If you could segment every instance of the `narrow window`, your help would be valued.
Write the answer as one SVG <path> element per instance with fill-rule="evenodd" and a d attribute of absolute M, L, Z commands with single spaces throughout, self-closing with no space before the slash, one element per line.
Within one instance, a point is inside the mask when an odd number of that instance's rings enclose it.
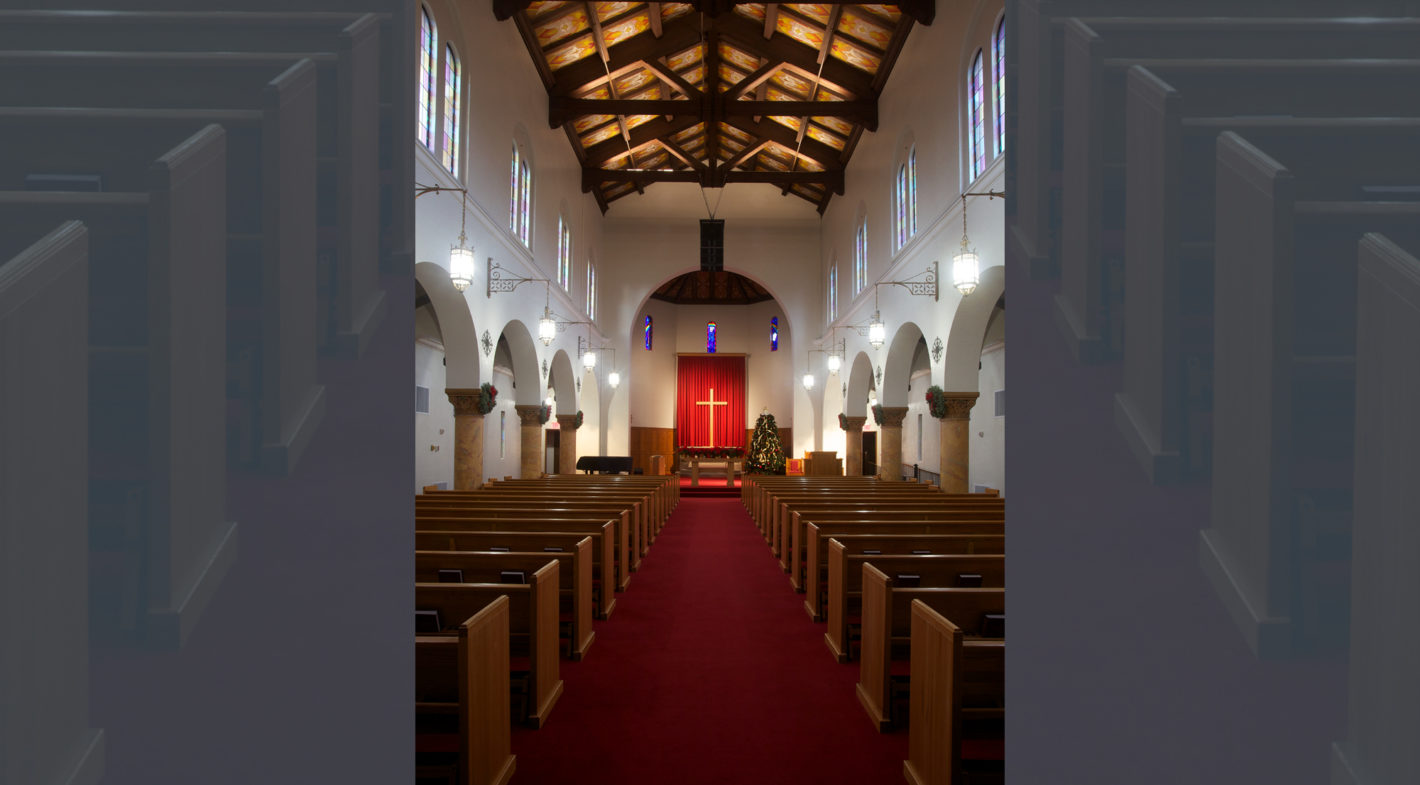
<path fill-rule="evenodd" d="M 866 236 L 866 217 L 858 229 L 855 239 L 854 280 L 854 289 L 855 295 L 863 290 L 866 285 L 866 255 L 867 251 Z"/>
<path fill-rule="evenodd" d="M 1005 20 L 1004 15 L 997 27 L 994 39 L 993 55 L 994 69 L 994 96 L 996 124 L 996 149 L 997 155 L 1003 154 L 1006 142 L 1004 116 L 1006 83 L 1004 58 L 1005 38 Z"/>
<path fill-rule="evenodd" d="M 712 321 L 707 324 L 706 335 L 707 353 L 715 353 L 717 340 L 716 337 L 717 323 Z"/>
<path fill-rule="evenodd" d="M 461 94 L 460 73 L 460 63 L 451 45 L 446 48 L 445 73 L 443 162 L 446 169 L 454 175 L 458 175 L 458 148 L 459 98 Z"/>
<path fill-rule="evenodd" d="M 983 93 L 984 89 L 983 78 L 983 54 L 979 49 L 972 63 L 969 80 L 969 152 L 971 179 L 975 180 L 984 170 L 985 161 L 984 140 Z"/>
<path fill-rule="evenodd" d="M 779 344 L 779 322 L 777 317 L 771 317 L 770 342 L 771 351 L 777 351 Z"/>
<path fill-rule="evenodd" d="M 417 122 L 418 141 L 433 151 L 434 141 L 432 132 L 434 107 L 435 37 L 435 27 L 431 16 L 427 8 L 421 7 L 419 79 L 419 102 Z"/>
<path fill-rule="evenodd" d="M 651 351 L 653 342 L 653 318 L 648 314 L 644 319 L 643 328 L 643 342 L 645 350 Z"/>
<path fill-rule="evenodd" d="M 837 300 L 836 296 L 837 284 L 837 265 L 836 261 L 829 267 L 828 288 L 828 295 L 827 310 L 829 317 L 829 322 L 835 321 L 837 317 Z"/>
<path fill-rule="evenodd" d="M 596 317 L 596 308 L 597 304 L 596 293 L 596 266 L 589 260 L 587 266 L 587 287 L 586 306 L 589 319 L 594 321 Z"/>

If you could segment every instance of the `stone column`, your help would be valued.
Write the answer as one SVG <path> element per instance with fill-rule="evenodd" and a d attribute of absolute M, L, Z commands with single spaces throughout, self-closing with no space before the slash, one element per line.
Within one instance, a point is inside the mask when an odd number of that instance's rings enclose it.
<path fill-rule="evenodd" d="M 520 478 L 525 479 L 542 477 L 545 458 L 544 451 L 543 426 L 539 421 L 542 411 L 542 404 L 514 405 L 521 422 L 521 445 Z"/>
<path fill-rule="evenodd" d="M 880 427 L 880 435 L 878 476 L 880 480 L 891 481 L 900 481 L 902 465 L 902 423 L 908 411 L 908 407 L 891 407 L 883 406 L 882 410 L 883 422 Z"/>
<path fill-rule="evenodd" d="M 941 489 L 949 493 L 964 493 L 969 491 L 970 413 L 980 393 L 947 392 L 948 411 L 946 418 L 941 420 L 940 461 Z"/>
<path fill-rule="evenodd" d="M 847 427 L 845 433 L 846 438 L 844 466 L 846 476 L 860 476 L 862 472 L 862 430 L 866 420 L 865 416 L 853 417 L 844 416 Z"/>
<path fill-rule="evenodd" d="M 556 415 L 560 430 L 559 464 L 558 469 L 558 474 L 575 474 L 577 458 L 577 414 L 560 414 Z"/>
<path fill-rule="evenodd" d="M 454 408 L 455 418 L 454 451 L 454 490 L 476 490 L 483 485 L 484 425 L 484 416 L 477 408 L 482 393 L 479 389 L 446 388 L 446 393 Z"/>

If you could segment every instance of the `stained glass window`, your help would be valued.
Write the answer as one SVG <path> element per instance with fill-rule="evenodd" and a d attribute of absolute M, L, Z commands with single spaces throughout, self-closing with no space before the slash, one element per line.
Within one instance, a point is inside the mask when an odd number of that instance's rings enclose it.
<path fill-rule="evenodd" d="M 459 98 L 461 94 L 460 73 L 460 64 L 452 46 L 446 46 L 445 73 L 443 160 L 445 168 L 452 174 L 458 175 L 458 148 Z"/>
<path fill-rule="evenodd" d="M 771 351 L 777 351 L 779 343 L 779 321 L 777 317 L 772 317 L 771 320 L 770 341 Z"/>
<path fill-rule="evenodd" d="M 530 245 L 530 205 L 531 177 L 529 164 L 515 143 L 512 150 L 510 196 L 510 227 L 524 245 Z"/>
<path fill-rule="evenodd" d="M 587 266 L 587 312 L 590 320 L 595 320 L 596 316 L 596 266 L 589 260 Z"/>
<path fill-rule="evenodd" d="M 570 290 L 570 264 L 571 250 L 570 231 L 563 218 L 559 215 L 558 243 L 557 280 L 564 290 Z"/>
<path fill-rule="evenodd" d="M 900 166 L 897 174 L 895 188 L 896 215 L 895 219 L 896 229 L 896 246 L 900 250 L 916 232 L 916 198 L 915 146 L 913 147 L 906 162 Z"/>
<path fill-rule="evenodd" d="M 909 236 L 915 235 L 917 231 L 917 184 L 915 160 L 915 145 L 910 151 L 907 167 L 908 181 L 907 185 L 908 199 L 908 212 Z"/>
<path fill-rule="evenodd" d="M 837 300 L 836 296 L 837 286 L 837 265 L 836 261 L 829 267 L 828 286 L 828 300 L 827 304 L 828 320 L 831 322 L 836 320 L 837 316 Z"/>
<path fill-rule="evenodd" d="M 994 68 L 994 96 L 996 124 L 996 151 L 998 155 L 1004 153 L 1006 139 L 1004 117 L 1006 80 L 1005 75 L 1004 55 L 1005 41 L 1005 17 L 998 24 L 995 35 L 993 56 Z"/>
<path fill-rule="evenodd" d="M 854 274 L 854 291 L 855 295 L 863 290 L 866 285 L 866 253 L 867 249 L 866 236 L 866 217 L 859 226 L 855 239 Z"/>
<path fill-rule="evenodd" d="M 652 350 L 653 336 L 653 318 L 648 314 L 644 319 L 643 328 L 643 340 L 644 348 L 648 351 Z"/>
<path fill-rule="evenodd" d="M 431 15 L 426 8 L 421 7 L 420 50 L 419 72 L 420 76 L 417 127 L 418 140 L 429 149 L 433 149 L 434 141 L 432 132 L 433 122 L 434 93 L 435 49 L 434 43 L 435 29 Z"/>
<path fill-rule="evenodd" d="M 972 63 L 969 80 L 969 152 L 971 179 L 974 180 L 982 174 L 985 165 L 983 105 L 984 99 L 983 54 L 979 49 Z"/>
<path fill-rule="evenodd" d="M 712 321 L 707 324 L 706 334 L 707 350 L 708 353 L 716 353 L 716 337 L 717 323 Z"/>

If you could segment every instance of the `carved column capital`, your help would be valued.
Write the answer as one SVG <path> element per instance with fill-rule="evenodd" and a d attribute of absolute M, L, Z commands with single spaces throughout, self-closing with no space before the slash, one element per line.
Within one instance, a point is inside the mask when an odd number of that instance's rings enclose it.
<path fill-rule="evenodd" d="M 971 410 L 979 398 L 979 392 L 947 392 L 947 416 L 943 419 L 969 419 Z"/>
<path fill-rule="evenodd" d="M 515 409 L 523 426 L 542 426 L 539 422 L 542 412 L 542 404 L 535 404 L 533 405 L 515 405 Z"/>
<path fill-rule="evenodd" d="M 477 388 L 446 388 L 446 394 L 453 406 L 455 416 L 475 416 L 482 417 L 484 413 L 478 412 L 478 407 L 481 400 L 481 390 Z"/>
<path fill-rule="evenodd" d="M 556 415 L 556 419 L 559 424 L 559 428 L 564 431 L 573 431 L 578 429 L 576 413 L 572 414 L 560 414 Z"/>
<path fill-rule="evenodd" d="M 881 427 L 888 428 L 886 427 L 900 428 L 908 412 L 908 407 L 904 406 L 900 407 L 894 407 L 882 406 L 881 410 L 883 422 Z"/>
<path fill-rule="evenodd" d="M 845 431 L 861 431 L 867 420 L 867 416 L 844 416 L 844 424 L 847 426 Z"/>

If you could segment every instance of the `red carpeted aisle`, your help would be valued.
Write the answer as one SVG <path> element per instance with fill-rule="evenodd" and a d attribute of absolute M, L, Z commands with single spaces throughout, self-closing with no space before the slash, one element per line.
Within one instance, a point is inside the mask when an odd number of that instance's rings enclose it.
<path fill-rule="evenodd" d="M 518 766 L 513 783 L 576 783 L 580 785 L 662 783 L 719 785 L 804 782 L 863 785 L 901 782 L 907 735 L 876 733 L 854 695 L 859 666 L 835 664 L 823 641 L 824 625 L 810 622 L 802 604 L 738 499 L 685 498 L 617 602 L 612 619 L 596 623 L 597 639 L 583 663 L 562 662 L 565 693 L 542 730 L 515 729 L 513 741 Z"/>

